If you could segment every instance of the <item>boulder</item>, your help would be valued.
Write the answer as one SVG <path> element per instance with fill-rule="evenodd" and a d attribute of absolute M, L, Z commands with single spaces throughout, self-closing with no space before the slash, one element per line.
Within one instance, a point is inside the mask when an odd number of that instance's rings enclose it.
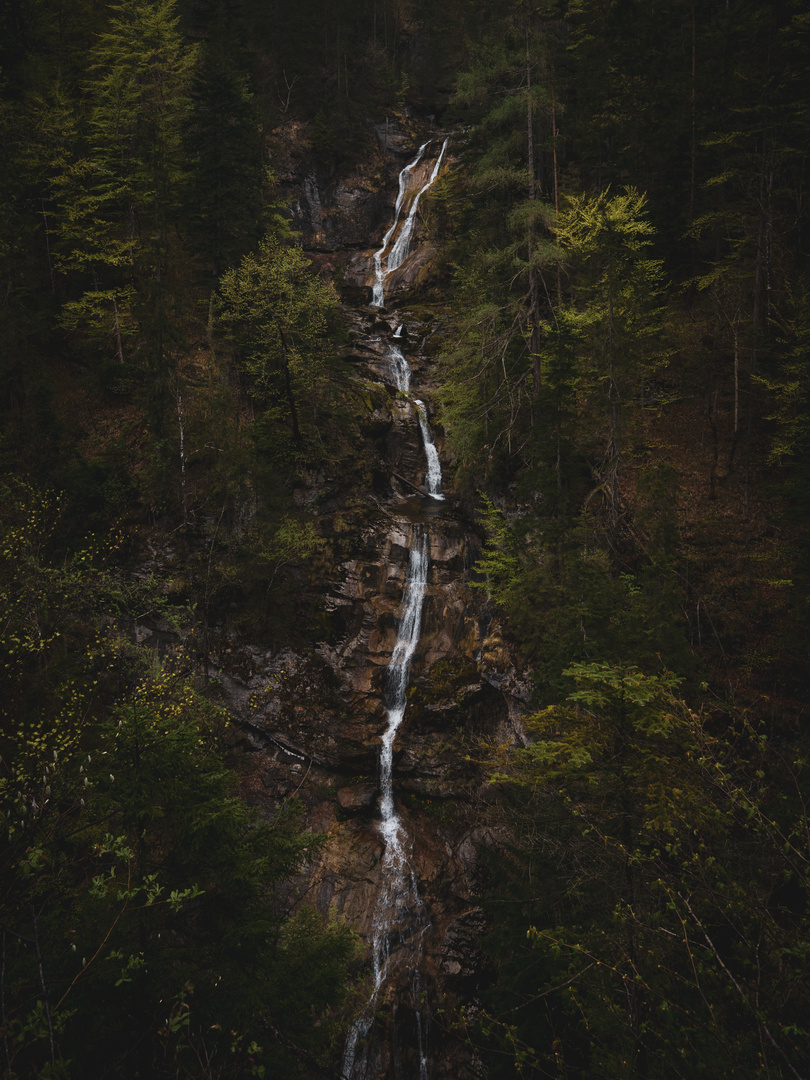
<path fill-rule="evenodd" d="M 368 783 L 362 783 L 340 788 L 337 793 L 337 800 L 342 810 L 351 813 L 358 813 L 367 810 L 373 806 L 376 800 L 378 790 L 376 784 Z"/>

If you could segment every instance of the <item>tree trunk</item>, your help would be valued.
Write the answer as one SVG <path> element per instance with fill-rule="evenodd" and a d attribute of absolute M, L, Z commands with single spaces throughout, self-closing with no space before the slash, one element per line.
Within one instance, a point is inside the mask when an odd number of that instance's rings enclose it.
<path fill-rule="evenodd" d="M 691 150 L 690 155 L 691 159 L 690 178 L 690 226 L 694 221 L 696 170 L 696 39 L 695 6 L 692 2 L 691 9 L 691 91 L 690 95 L 691 111 Z"/>
<path fill-rule="evenodd" d="M 116 300 L 113 298 L 113 315 L 114 317 L 113 330 L 116 348 L 116 356 L 120 364 L 125 364 L 122 346 L 122 342 L 119 317 Z"/>
<path fill-rule="evenodd" d="M 285 336 L 281 326 L 277 323 L 282 349 L 282 357 L 285 389 L 285 393 L 290 411 L 292 434 L 295 445 L 301 445 L 301 437 L 296 405 L 292 389 L 289 367 L 288 357 L 288 353 Z"/>
<path fill-rule="evenodd" d="M 533 392 L 535 396 L 539 395 L 542 383 L 542 374 L 540 358 L 541 339 L 540 334 L 540 314 L 539 291 L 536 269 L 533 264 L 534 236 L 534 221 L 530 215 L 527 238 L 529 270 L 530 338 L 530 346 L 533 382 Z M 536 197 L 534 155 L 533 110 L 532 101 L 531 68 L 528 27 L 526 33 L 526 74 L 527 96 L 527 140 L 528 162 L 528 192 L 530 204 L 534 202 Z"/>

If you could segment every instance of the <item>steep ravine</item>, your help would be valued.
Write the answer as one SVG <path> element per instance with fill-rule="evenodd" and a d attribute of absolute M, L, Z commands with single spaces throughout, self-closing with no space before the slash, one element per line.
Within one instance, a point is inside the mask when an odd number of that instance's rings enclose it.
<path fill-rule="evenodd" d="M 380 744 L 387 725 L 386 676 L 401 621 L 410 553 L 415 542 L 424 544 L 427 571 L 418 638 L 410 656 L 405 712 L 394 738 L 391 771 L 398 826 L 403 836 L 414 890 L 409 912 L 393 913 L 392 927 L 419 906 L 418 959 L 407 945 L 371 998 L 373 975 L 358 996 L 372 1005 L 370 1031 L 363 1029 L 350 1080 L 470 1077 L 481 1075 L 473 1054 L 445 1023 L 458 1007 L 474 1003 L 480 966 L 475 946 L 485 922 L 474 899 L 481 872 L 481 847 L 492 841 L 480 809 L 486 798 L 485 782 L 473 760 L 480 738 L 512 738 L 526 689 L 480 592 L 469 588 L 470 573 L 482 541 L 455 510 L 451 481 L 445 482 L 446 502 L 429 496 L 423 430 L 430 413 L 431 369 L 419 346 L 425 331 L 406 309 L 408 287 L 425 259 L 416 215 L 410 254 L 385 281 L 385 308 L 361 306 L 349 312 L 353 327 L 349 359 L 360 382 L 374 391 L 380 482 L 368 493 L 367 524 L 348 540 L 349 553 L 323 602 L 332 628 L 331 637 L 308 654 L 264 652 L 243 644 L 222 664 L 221 679 L 233 709 L 244 723 L 243 771 L 256 801 L 270 812 L 293 794 L 304 802 L 310 827 L 328 833 L 330 841 L 318 861 L 307 869 L 303 900 L 348 920 L 368 945 L 369 963 L 390 883 L 391 859 L 380 825 Z M 410 161 L 402 214 L 437 165 L 444 140 L 433 139 L 416 162 L 418 147 L 400 141 L 401 156 L 392 154 L 387 175 L 401 177 Z M 374 255 L 391 223 L 368 238 L 372 247 L 335 254 L 358 298 L 367 299 L 376 279 Z M 341 205 L 340 192 L 315 196 L 309 187 L 311 206 Z M 400 358 L 407 364 L 410 394 L 404 394 Z"/>

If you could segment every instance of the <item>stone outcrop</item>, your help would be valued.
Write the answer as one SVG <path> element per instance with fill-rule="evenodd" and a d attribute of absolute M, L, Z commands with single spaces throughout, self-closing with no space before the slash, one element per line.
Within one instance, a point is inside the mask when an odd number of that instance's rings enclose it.
<path fill-rule="evenodd" d="M 328 835 L 328 843 L 305 875 L 305 901 L 348 920 L 367 941 L 379 890 L 383 842 L 377 825 L 379 745 L 385 725 L 384 678 L 395 643 L 414 524 L 428 528 L 429 571 L 420 638 L 412 661 L 407 708 L 393 748 L 393 778 L 401 816 L 412 846 L 409 857 L 430 922 L 423 939 L 423 991 L 432 1007 L 452 1010 L 473 1003 L 482 965 L 476 949 L 485 921 L 475 899 L 482 877 L 482 850 L 496 841 L 481 810 L 487 802 L 485 778 L 475 764 L 481 739 L 502 741 L 519 737 L 518 719 L 527 702 L 527 688 L 518 663 L 505 644 L 484 593 L 473 587 L 473 569 L 482 540 L 457 511 L 450 486 L 445 503 L 424 497 L 426 463 L 414 404 L 392 387 L 389 351 L 394 329 L 404 323 L 398 342 L 407 351 L 419 395 L 430 406 L 430 365 L 419 349 L 424 332 L 417 321 L 366 307 L 372 249 L 368 246 L 390 217 L 398 172 L 415 148 L 403 133 L 388 129 L 389 150 L 401 151 L 402 160 L 390 155 L 361 185 L 356 176 L 330 184 L 304 156 L 281 177 L 299 193 L 294 213 L 308 245 L 336 251 L 363 244 L 344 261 L 344 287 L 363 303 L 347 313 L 351 322 L 347 358 L 369 410 L 363 423 L 371 454 L 376 454 L 374 490 L 362 493 L 369 507 L 322 602 L 329 638 L 305 654 L 289 650 L 273 654 L 242 643 L 210 661 L 218 665 L 224 693 L 240 725 L 239 753 L 245 788 L 268 816 L 293 795 L 303 803 L 310 827 Z M 408 1062 L 409 1008 L 394 979 L 385 992 L 387 1038 L 380 1039 L 376 1066 L 384 1077 L 395 1077 L 391 1046 Z M 436 1026 L 430 1036 L 431 1080 L 471 1080 L 481 1072 L 466 1046 Z M 296 499 L 329 534 L 316 481 L 296 491 Z M 406 286 L 429 253 L 422 247 L 392 287 Z M 419 1075 L 403 1066 L 400 1076 Z"/>

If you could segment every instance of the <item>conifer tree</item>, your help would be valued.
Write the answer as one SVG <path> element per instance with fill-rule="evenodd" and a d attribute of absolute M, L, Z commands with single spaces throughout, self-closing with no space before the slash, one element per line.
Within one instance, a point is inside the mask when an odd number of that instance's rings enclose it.
<path fill-rule="evenodd" d="M 548 334 L 566 333 L 573 348 L 579 415 L 586 418 L 577 436 L 581 447 L 591 459 L 593 471 L 602 492 L 611 529 L 616 529 L 619 517 L 619 473 L 623 455 L 641 446 L 639 420 L 643 407 L 645 377 L 655 368 L 656 338 L 660 331 L 661 264 L 648 257 L 654 234 L 646 215 L 646 197 L 631 189 L 621 195 L 571 196 L 554 229 L 559 245 L 569 261 L 572 286 L 572 304 L 555 310 L 556 325 L 547 324 Z"/>
<path fill-rule="evenodd" d="M 139 347 L 152 374 L 161 379 L 170 337 L 171 257 L 186 171 L 182 131 L 190 108 L 189 89 L 195 62 L 195 49 L 183 41 L 173 0 L 126 0 L 113 7 L 110 22 L 93 49 L 89 67 L 86 151 L 54 181 L 61 213 L 57 269 L 73 275 L 81 285 L 80 295 L 64 304 L 63 323 L 110 337 L 117 360 L 125 363 L 123 326 L 138 336 Z"/>
<path fill-rule="evenodd" d="M 310 405 L 314 419 L 320 391 L 325 382 L 328 368 L 328 333 L 339 303 L 334 288 L 317 277 L 300 248 L 284 244 L 276 236 L 268 236 L 261 244 L 257 253 L 246 256 L 238 266 L 224 275 L 221 285 L 223 319 L 234 334 L 245 369 L 250 377 L 254 394 L 272 414 L 284 410 L 294 446 L 301 447 L 304 442 L 304 419 L 301 414 L 302 404 Z"/>

